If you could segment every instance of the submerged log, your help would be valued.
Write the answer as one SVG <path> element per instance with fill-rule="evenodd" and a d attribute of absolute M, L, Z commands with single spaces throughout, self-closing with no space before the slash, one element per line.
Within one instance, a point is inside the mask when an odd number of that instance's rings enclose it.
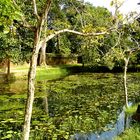
<path fill-rule="evenodd" d="M 136 112 L 133 116 L 132 114 L 132 119 L 137 122 L 140 122 L 140 105 L 138 105 Z"/>

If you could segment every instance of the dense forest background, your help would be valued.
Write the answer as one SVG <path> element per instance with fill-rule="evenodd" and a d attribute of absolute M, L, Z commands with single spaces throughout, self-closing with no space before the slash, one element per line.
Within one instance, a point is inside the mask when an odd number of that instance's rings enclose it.
<path fill-rule="evenodd" d="M 23 63 L 29 63 L 28 81 L 27 88 L 27 98 L 24 117 L 23 138 L 25 140 L 29 140 L 31 118 L 34 99 L 35 87 L 36 73 L 37 65 L 42 66 L 49 64 L 47 60 L 55 57 L 54 61 L 58 61 L 62 58 L 74 58 L 69 61 L 76 60 L 74 63 L 82 63 L 82 67 L 91 67 L 94 69 L 98 67 L 106 67 L 110 69 L 121 68 L 124 70 L 124 88 L 126 100 L 126 106 L 128 106 L 126 79 L 126 73 L 129 65 L 131 68 L 139 67 L 140 57 L 139 47 L 140 39 L 140 32 L 139 13 L 131 13 L 125 16 L 120 13 L 119 9 L 122 5 L 121 1 L 114 0 L 110 4 L 115 7 L 115 12 L 113 14 L 105 8 L 101 7 L 95 7 L 89 3 L 86 3 L 82 0 L 45 0 L 34 0 L 30 1 L 26 0 L 0 0 L 0 58 L 1 66 L 6 65 L 8 78 L 10 74 L 10 63 L 22 64 Z M 66 60 L 63 64 L 67 64 Z"/>
<path fill-rule="evenodd" d="M 69 29 L 85 33 L 94 32 L 102 32 L 109 31 L 109 33 L 103 35 L 97 36 L 80 36 L 68 32 L 62 34 L 58 34 L 53 38 L 45 43 L 44 42 L 40 45 L 42 46 L 38 57 L 38 65 L 42 65 L 42 64 L 47 62 L 47 58 L 54 57 L 58 58 L 65 57 L 76 57 L 82 65 L 97 66 L 107 66 L 111 68 L 119 66 L 123 66 L 122 56 L 124 52 L 128 51 L 133 48 L 134 49 L 138 47 L 139 39 L 139 21 L 137 16 L 132 13 L 125 18 L 117 9 L 115 15 L 114 15 L 105 8 L 101 7 L 95 7 L 89 3 L 85 3 L 82 1 L 71 0 L 69 1 L 53 1 L 50 9 L 48 13 L 47 23 L 46 23 L 43 31 L 48 35 L 56 31 L 65 29 Z M 11 62 L 16 63 L 29 62 L 33 48 L 33 42 L 34 34 L 33 27 L 36 23 L 35 15 L 33 15 L 32 2 L 25 1 L 20 8 L 25 12 L 23 13 L 16 7 L 15 9 L 14 5 L 9 3 L 9 7 L 3 6 L 7 9 L 1 9 L 1 27 L 0 25 L 1 32 L 1 36 L 0 40 L 1 44 L 0 58 L 1 62 L 9 58 Z M 134 66 L 139 64 L 139 53 L 138 51 L 130 58 L 130 64 Z M 38 2 L 38 15 L 41 11 L 42 2 Z M 22 21 L 21 17 L 25 20 L 26 17 L 27 22 Z M 21 3 L 17 1 L 17 5 Z M 32 26 L 28 24 L 29 21 Z"/>

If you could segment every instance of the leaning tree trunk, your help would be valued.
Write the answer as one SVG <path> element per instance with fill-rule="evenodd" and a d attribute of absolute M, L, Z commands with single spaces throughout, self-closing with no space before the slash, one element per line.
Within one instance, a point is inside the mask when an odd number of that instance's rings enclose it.
<path fill-rule="evenodd" d="M 28 74 L 28 88 L 27 99 L 26 104 L 25 115 L 24 119 L 23 134 L 23 140 L 28 140 L 29 138 L 30 128 L 30 124 L 32 113 L 33 103 L 34 99 L 35 85 L 36 68 L 37 64 L 37 60 L 38 54 L 40 48 L 39 41 L 40 43 L 40 38 L 37 37 L 37 34 L 34 41 L 34 47 L 31 59 L 30 66 Z"/>
<path fill-rule="evenodd" d="M 44 10 L 41 14 L 41 16 L 38 15 L 36 0 L 31 1 L 33 2 L 34 13 L 36 17 L 37 21 L 36 26 L 37 24 L 37 26 L 33 28 L 34 34 L 35 36 L 34 41 L 34 45 L 31 59 L 30 66 L 28 74 L 28 89 L 27 98 L 25 114 L 24 120 L 23 135 L 23 140 L 29 140 L 30 129 L 30 125 L 32 113 L 33 102 L 34 100 L 35 84 L 36 71 L 37 61 L 39 51 L 41 42 L 41 37 L 43 40 L 43 34 L 46 34 L 45 32 L 43 33 L 43 26 L 45 26 L 45 22 L 47 21 L 47 18 L 51 3 L 52 0 L 47 0 L 45 6 L 44 5 Z"/>
<path fill-rule="evenodd" d="M 125 101 L 126 107 L 128 107 L 128 96 L 127 83 L 127 71 L 129 59 L 129 57 L 124 59 L 125 64 L 124 69 L 124 87 Z"/>
<path fill-rule="evenodd" d="M 32 114 L 32 110 L 34 98 L 35 84 L 36 71 L 37 61 L 38 55 L 42 40 L 40 39 L 42 30 L 43 23 L 45 19 L 44 17 L 41 23 L 40 28 L 39 26 L 35 34 L 34 45 L 34 46 L 31 59 L 29 71 L 28 76 L 28 89 L 27 98 L 25 114 L 24 120 L 23 135 L 23 140 L 29 140 L 30 126 L 31 118 Z M 57 35 L 61 33 L 68 32 L 77 34 L 82 35 L 88 36 L 91 35 L 99 35 L 104 34 L 107 32 L 97 33 L 92 33 L 86 34 L 79 32 L 71 30 L 65 29 L 63 30 L 56 31 L 55 33 L 54 33 L 45 38 L 46 42 L 51 39 Z M 45 13 L 44 15 L 46 15 Z"/>
<path fill-rule="evenodd" d="M 46 40 L 44 40 L 41 45 L 40 52 L 39 65 L 39 66 L 44 65 L 42 66 L 46 66 Z"/>

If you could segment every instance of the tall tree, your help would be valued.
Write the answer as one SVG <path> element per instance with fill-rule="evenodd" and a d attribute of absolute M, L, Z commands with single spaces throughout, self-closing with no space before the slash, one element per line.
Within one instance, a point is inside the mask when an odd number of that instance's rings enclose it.
<path fill-rule="evenodd" d="M 108 66 L 109 66 L 109 64 L 112 69 L 114 66 L 118 61 L 123 63 L 124 70 L 123 81 L 124 85 L 124 89 L 125 101 L 126 107 L 128 107 L 128 97 L 127 80 L 127 72 L 129 61 L 136 55 L 139 50 L 139 27 L 137 22 L 136 21 L 132 21 L 134 22 L 128 24 L 124 24 L 113 37 L 116 38 L 116 42 L 114 42 L 114 47 L 113 45 L 107 53 L 106 53 L 105 57 L 105 61 Z"/>
<path fill-rule="evenodd" d="M 0 7 L 1 5 L 0 14 L 1 14 L 0 19 L 0 45 L 1 43 L 0 50 L 0 59 L 5 61 L 7 65 L 7 75 L 9 78 L 10 72 L 10 61 L 17 62 L 19 58 L 20 53 L 20 39 L 19 39 L 17 34 L 16 29 L 13 25 L 13 22 L 16 18 L 16 20 L 20 20 L 20 12 L 16 11 L 16 8 L 13 6 L 12 1 L 5 0 L 1 0 L 3 1 L 0 1 Z"/>
<path fill-rule="evenodd" d="M 29 139 L 30 129 L 30 124 L 32 113 L 33 103 L 34 99 L 35 85 L 36 69 L 37 63 L 37 59 L 39 51 L 44 40 L 47 42 L 54 37 L 62 33 L 67 32 L 85 36 L 97 36 L 102 35 L 107 33 L 106 29 L 104 32 L 86 33 L 84 33 L 68 29 L 69 28 L 64 29 L 52 30 L 47 28 L 47 23 L 49 16 L 49 11 L 51 7 L 52 0 L 37 1 L 35 0 L 30 1 L 22 0 L 24 1 L 16 0 L 11 0 L 10 2 L 13 7 L 20 13 L 20 21 L 14 21 L 17 22 L 20 26 L 21 27 L 26 28 L 32 32 L 33 34 L 33 42 L 32 53 L 30 61 L 30 66 L 28 74 L 28 85 L 27 100 L 26 104 L 25 115 L 23 131 L 23 138 L 24 140 L 28 140 Z M 8 4 L 6 2 L 10 3 L 9 2 L 8 0 L 3 0 L 4 3 L 3 8 L 7 8 L 8 7 L 4 5 Z"/>

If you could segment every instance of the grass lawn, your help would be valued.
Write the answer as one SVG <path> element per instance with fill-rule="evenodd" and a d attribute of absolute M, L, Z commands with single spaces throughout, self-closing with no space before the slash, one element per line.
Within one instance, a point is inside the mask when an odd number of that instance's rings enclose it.
<path fill-rule="evenodd" d="M 124 133 L 123 133 L 114 140 L 140 140 L 140 124 L 136 124 L 134 125 L 130 128 L 124 131 Z"/>
<path fill-rule="evenodd" d="M 68 72 L 66 68 L 62 67 L 47 67 L 49 68 L 45 67 L 38 67 L 37 70 L 36 80 L 40 80 L 38 81 L 43 80 L 47 80 L 45 79 L 50 80 L 57 79 L 65 76 L 68 75 L 69 72 Z"/>
<path fill-rule="evenodd" d="M 64 66 L 59 66 L 55 67 L 49 66 L 44 66 L 42 67 L 37 67 L 36 79 L 37 81 L 40 80 L 51 80 L 60 78 L 65 76 L 69 74 L 69 73 L 66 67 Z M 29 65 L 16 65 L 18 66 L 11 67 L 11 78 L 13 77 L 18 80 L 19 79 L 27 79 L 28 71 L 29 69 Z M 0 74 L 3 75 L 5 75 L 5 73 Z"/>
<path fill-rule="evenodd" d="M 130 128 L 129 128 L 124 131 L 121 135 L 115 138 L 115 140 L 140 140 L 140 124 L 138 123 L 133 124 Z M 136 104 L 130 107 L 125 110 L 126 112 L 127 113 L 131 115 L 135 113 L 137 109 L 138 104 Z"/>

